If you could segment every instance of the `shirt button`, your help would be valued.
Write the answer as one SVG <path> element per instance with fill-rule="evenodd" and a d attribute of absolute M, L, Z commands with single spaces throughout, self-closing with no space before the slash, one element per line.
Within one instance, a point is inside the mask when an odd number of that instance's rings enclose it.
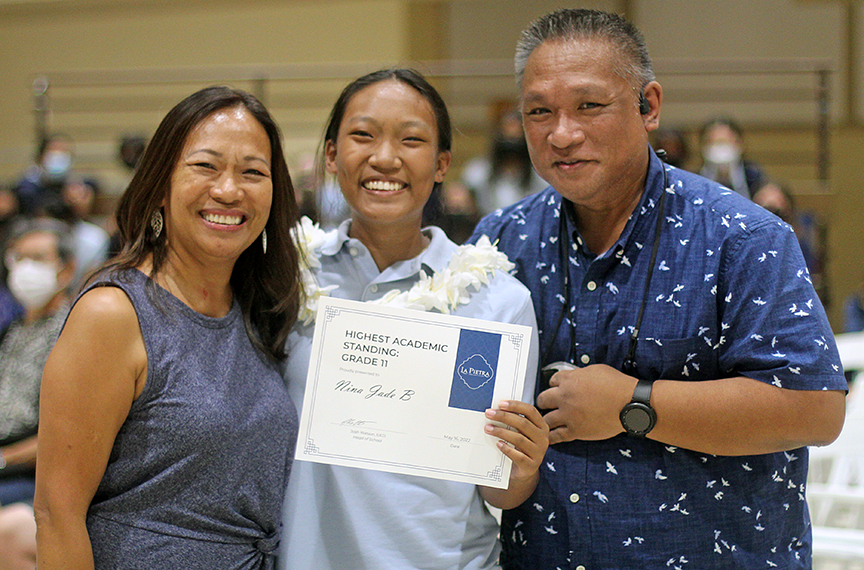
<path fill-rule="evenodd" d="M 574 493 L 570 495 L 569 500 L 570 498 L 571 503 L 578 503 L 580 499 L 579 495 L 576 493 Z"/>
<path fill-rule="evenodd" d="M 576 570 L 586 570 L 585 566 L 581 565 L 577 566 Z"/>
<path fill-rule="evenodd" d="M 587 288 L 589 291 L 593 291 L 596 290 L 597 286 L 596 282 L 592 281 L 589 281 L 587 284 Z"/>
<path fill-rule="evenodd" d="M 352 248 L 349 249 L 349 252 L 352 257 L 356 257 L 357 256 L 359 252 L 357 248 L 352 247 Z"/>
<path fill-rule="evenodd" d="M 374 293 L 377 292 L 378 288 L 379 287 L 375 284 L 373 284 L 369 286 L 369 288 L 370 292 Z"/>
<path fill-rule="evenodd" d="M 585 354 L 583 354 L 580 359 L 583 364 L 589 364 L 590 360 L 591 360 L 589 355 Z"/>

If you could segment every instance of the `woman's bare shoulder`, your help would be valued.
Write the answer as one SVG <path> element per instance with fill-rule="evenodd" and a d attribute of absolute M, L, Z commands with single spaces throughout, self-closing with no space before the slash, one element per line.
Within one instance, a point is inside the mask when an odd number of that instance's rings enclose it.
<path fill-rule="evenodd" d="M 129 297 L 121 288 L 113 286 L 101 286 L 93 288 L 82 295 L 75 304 L 70 314 L 69 320 L 71 325 L 73 318 L 89 322 L 98 321 L 100 325 L 121 324 L 129 324 L 130 319 L 137 321 L 135 309 Z"/>
<path fill-rule="evenodd" d="M 136 311 L 130 299 L 122 289 L 112 286 L 99 286 L 86 292 L 76 302 L 70 313 L 59 342 L 63 344 L 72 344 L 78 349 L 96 352 L 120 349 L 141 343 L 142 339 Z"/>
<path fill-rule="evenodd" d="M 147 362 L 146 350 L 134 306 L 124 290 L 111 286 L 93 288 L 82 295 L 71 310 L 65 326 L 47 363 L 43 383 L 50 383 L 53 373 L 61 373 L 66 384 L 71 384 L 74 377 L 80 377 L 84 385 L 92 386 L 101 379 L 107 382 L 125 378 L 131 380 L 131 384 L 119 383 L 130 388 L 129 396 L 140 394 L 146 374 Z"/>

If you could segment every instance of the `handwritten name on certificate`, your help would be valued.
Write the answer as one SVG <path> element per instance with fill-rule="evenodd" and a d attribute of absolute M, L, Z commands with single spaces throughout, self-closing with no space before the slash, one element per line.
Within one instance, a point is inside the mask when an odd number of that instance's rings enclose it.
<path fill-rule="evenodd" d="M 319 303 L 296 452 L 296 459 L 471 483 L 500 488 L 508 487 L 511 462 L 497 447 L 497 439 L 483 432 L 488 420 L 483 413 L 504 399 L 521 399 L 528 358 L 531 327 L 370 304 L 322 296 Z"/>

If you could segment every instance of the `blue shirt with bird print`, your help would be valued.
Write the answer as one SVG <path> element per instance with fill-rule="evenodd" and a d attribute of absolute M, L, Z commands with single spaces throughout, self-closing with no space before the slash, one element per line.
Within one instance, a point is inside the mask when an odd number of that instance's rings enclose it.
<path fill-rule="evenodd" d="M 604 363 L 621 370 L 642 303 L 645 307 L 635 355 L 638 378 L 696 381 L 742 376 L 792 390 L 847 390 L 847 386 L 831 330 L 791 227 L 735 192 L 699 176 L 665 165 L 652 151 L 643 196 L 614 246 L 598 256 L 586 249 L 572 219 L 572 206 L 551 187 L 481 220 L 471 240 L 487 235 L 516 265 L 514 275 L 531 289 L 539 329 L 541 365 L 564 360 L 581 365 Z M 520 507 L 503 513 L 501 536 L 504 569 L 598 569 L 811 568 L 811 530 L 805 498 L 808 449 L 749 456 L 714 456 L 622 434 L 603 441 L 572 441 L 550 446 L 540 471 L 538 490 Z M 662 217 L 658 252 L 649 284 L 648 274 L 657 216 Z"/>

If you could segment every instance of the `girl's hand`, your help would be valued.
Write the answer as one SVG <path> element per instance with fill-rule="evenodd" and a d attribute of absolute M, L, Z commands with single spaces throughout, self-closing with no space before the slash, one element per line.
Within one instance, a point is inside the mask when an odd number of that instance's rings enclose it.
<path fill-rule="evenodd" d="M 510 478 L 511 487 L 515 484 L 524 484 L 534 480 L 549 445 L 549 427 L 535 406 L 516 400 L 503 400 L 499 405 L 499 409 L 489 409 L 484 413 L 488 419 L 503 423 L 506 427 L 488 423 L 485 428 L 486 433 L 499 439 L 498 448 L 513 461 Z"/>

